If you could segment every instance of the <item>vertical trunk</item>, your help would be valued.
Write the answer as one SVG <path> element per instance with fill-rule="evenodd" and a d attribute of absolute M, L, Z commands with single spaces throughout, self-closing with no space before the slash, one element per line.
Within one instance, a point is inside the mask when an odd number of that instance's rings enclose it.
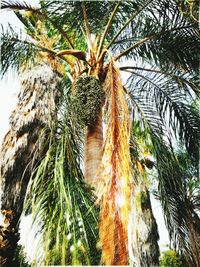
<path fill-rule="evenodd" d="M 186 214 L 185 221 L 187 224 L 187 233 L 185 230 L 185 236 L 184 241 L 186 240 L 187 242 L 187 246 L 183 246 L 179 248 L 182 252 L 185 261 L 185 265 L 188 266 L 199 267 L 200 265 L 200 221 L 199 217 L 195 211 L 193 206 L 191 204 L 191 200 L 185 199 L 185 205 L 184 209 L 186 210 Z M 179 224 L 180 227 L 183 222 L 183 218 Z M 184 250 L 183 251 L 182 247 L 184 248 Z"/>
<path fill-rule="evenodd" d="M 103 144 L 103 140 L 102 119 L 102 111 L 100 111 L 100 112 L 97 119 L 95 124 L 91 126 L 88 126 L 86 132 L 85 148 L 84 167 L 84 175 L 86 180 L 89 184 L 94 185 L 96 184 L 95 177 L 97 173 L 99 166 L 101 162 L 102 156 L 103 150 L 102 152 Z"/>
<path fill-rule="evenodd" d="M 1 173 L 0 178 L 2 194 L 1 198 L 2 204 L 2 208 L 5 214 L 12 213 L 12 223 L 8 223 L 8 224 L 0 235 L 0 255 L 6 255 L 10 253 L 9 259 L 4 259 L 4 266 L 11 266 L 10 261 L 12 260 L 11 249 L 13 252 L 18 240 L 14 238 L 18 230 L 18 221 L 22 211 L 28 183 L 30 179 L 32 168 L 36 165 L 44 151 L 46 141 L 47 129 L 50 121 L 55 115 L 55 107 L 58 96 L 60 80 L 57 73 L 52 70 L 49 66 L 43 64 L 21 74 L 21 90 L 18 98 L 18 102 L 16 108 L 12 113 L 10 119 L 10 129 L 4 139 L 2 144 L 0 157 L 1 163 Z M 8 233 L 11 237 L 6 238 Z M 7 245 L 11 243 L 13 245 Z"/>
<path fill-rule="evenodd" d="M 151 205 L 149 193 L 147 189 L 144 185 L 138 185 L 135 189 L 134 203 L 133 208 L 132 218 L 133 220 L 131 226 L 130 224 L 130 229 L 131 233 L 130 234 L 132 239 L 130 244 L 134 259 L 137 267 L 154 267 L 159 265 L 159 247 L 157 242 L 159 238 L 157 227 L 157 224 L 153 215 Z"/>

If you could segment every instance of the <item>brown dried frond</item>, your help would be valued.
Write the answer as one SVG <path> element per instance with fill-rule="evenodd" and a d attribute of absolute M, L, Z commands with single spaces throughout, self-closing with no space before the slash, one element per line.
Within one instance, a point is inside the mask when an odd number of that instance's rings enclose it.
<path fill-rule="evenodd" d="M 108 67 L 108 71 L 104 86 L 105 91 L 107 95 L 107 104 L 108 108 L 107 115 L 108 117 L 104 148 L 104 152 L 102 160 L 102 164 L 99 172 L 101 176 L 100 183 L 98 190 L 98 196 L 101 203 L 100 222 L 99 228 L 100 242 L 102 249 L 102 263 L 108 265 L 124 265 L 128 264 L 128 219 L 130 207 L 131 185 L 130 155 L 129 148 L 130 117 L 123 87 L 120 77 L 119 71 L 112 58 Z"/>

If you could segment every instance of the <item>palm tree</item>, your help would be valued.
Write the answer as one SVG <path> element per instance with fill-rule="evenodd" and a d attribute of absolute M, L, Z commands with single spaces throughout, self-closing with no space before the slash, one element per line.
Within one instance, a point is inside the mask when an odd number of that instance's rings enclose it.
<path fill-rule="evenodd" d="M 155 157 L 158 174 L 160 196 L 170 236 L 179 251 L 185 256 L 189 265 L 199 266 L 198 250 L 192 247 L 193 237 L 198 235 L 187 200 L 183 187 L 180 163 L 174 155 L 172 141 L 173 134 L 184 145 L 196 168 L 198 169 L 200 124 L 198 110 L 189 104 L 199 93 L 197 76 L 199 47 L 197 22 L 191 17 L 180 12 L 179 1 L 153 0 L 148 1 L 86 2 L 73 1 L 65 3 L 59 0 L 45 1 L 40 0 L 41 8 L 37 9 L 26 4 L 13 1 L 3 1 L 2 8 L 30 11 L 33 15 L 23 20 L 24 24 L 32 22 L 34 16 L 38 16 L 48 29 L 45 33 L 51 41 L 56 37 L 56 42 L 49 46 L 38 38 L 21 39 L 14 31 L 3 32 L 2 73 L 4 74 L 10 65 L 17 68 L 25 65 L 39 53 L 57 60 L 64 68 L 64 72 L 69 78 L 67 84 L 59 89 L 66 94 L 60 106 L 61 113 L 57 118 L 50 136 L 50 145 L 38 168 L 33 172 L 30 186 L 32 190 L 32 208 L 36 221 L 42 218 L 44 233 L 45 257 L 43 262 L 56 264 L 61 262 L 75 264 L 79 263 L 87 264 L 92 262 L 92 255 L 85 252 L 93 247 L 95 243 L 91 244 L 91 232 L 97 240 L 98 237 L 91 226 L 97 221 L 96 211 L 88 216 L 84 211 L 94 209 L 88 187 L 83 179 L 81 150 L 83 144 L 81 136 L 84 128 L 86 132 L 85 141 L 84 170 L 86 182 L 95 187 L 95 192 L 100 208 L 99 221 L 99 246 L 102 250 L 101 263 L 108 265 L 126 265 L 129 259 L 128 231 L 131 220 L 130 215 L 132 195 L 136 196 L 136 190 L 138 183 L 144 195 L 148 195 L 146 187 L 140 179 L 141 175 L 137 176 L 139 165 L 131 163 L 131 157 L 137 162 L 138 141 L 135 136 L 134 149 L 137 153 L 131 156 L 130 142 L 130 133 L 134 135 L 132 123 L 138 122 L 140 127 L 145 130 L 152 145 L 151 151 Z M 149 204 L 147 213 L 134 207 L 139 222 L 142 218 L 146 224 L 148 216 L 154 226 L 155 221 Z M 140 240 L 135 236 L 136 243 L 142 252 L 148 240 Z M 158 256 L 149 258 L 146 267 L 158 264 Z M 126 72 L 130 75 L 125 85 L 122 81 L 120 72 Z M 81 230 L 76 227 L 79 220 L 83 226 L 84 235 L 81 240 Z M 69 243 L 66 237 L 72 233 L 73 237 Z M 73 221 L 71 230 L 67 218 Z M 102 118 L 106 127 L 103 135 Z M 62 248 L 70 248 L 58 251 L 62 242 Z M 61 239 L 60 232 L 67 234 Z M 157 233 L 152 242 L 157 242 Z M 119 66 L 116 62 L 123 62 L 123 66 Z M 31 34 L 33 30 L 29 28 L 27 33 Z M 59 226 L 55 230 L 55 221 Z M 194 243 L 199 246 L 198 239 Z M 21 197 L 23 203 L 24 193 Z M 88 261 L 83 261 L 87 256 Z M 72 205 L 76 207 L 74 212 Z M 59 259 L 59 251 L 62 255 Z"/>
<path fill-rule="evenodd" d="M 20 79 L 21 83 L 21 90 L 18 97 L 18 103 L 10 118 L 10 128 L 3 141 L 1 152 L 1 161 L 2 191 L 2 207 L 5 218 L 5 223 L 1 233 L 2 239 L 1 248 L 3 252 L 1 262 L 11 266 L 11 261 L 13 257 L 16 245 L 19 238 L 18 230 L 19 226 L 19 219 L 22 213 L 24 200 L 26 193 L 32 170 L 38 163 L 41 159 L 42 154 L 44 154 L 46 149 L 47 143 L 46 139 L 48 135 L 50 124 L 56 115 L 56 108 L 60 94 L 59 88 L 61 83 L 61 77 L 59 65 L 51 59 L 47 57 L 40 63 L 38 57 L 38 64 L 31 68 L 25 69 L 21 67 Z M 47 39 L 42 41 L 50 45 Z M 36 29 L 38 33 L 40 35 L 39 29 Z"/>
<path fill-rule="evenodd" d="M 56 104 L 59 94 L 59 90 L 60 78 L 57 73 L 52 70 L 48 65 L 44 64 L 35 67 L 23 73 L 21 77 L 21 90 L 18 99 L 17 105 L 10 118 L 10 128 L 3 141 L 1 153 L 1 174 L 3 178 L 2 183 L 2 207 L 5 218 L 12 212 L 12 216 L 7 226 L 3 230 L 4 241 L 8 241 L 12 244 L 10 253 L 13 250 L 13 246 L 15 247 L 18 240 L 18 222 L 22 212 L 24 199 L 26 194 L 27 187 L 33 167 L 37 164 L 41 157 L 41 153 L 45 153 L 46 138 L 48 129 L 48 126 L 55 115 L 55 110 Z M 41 78 L 41 71 L 46 75 Z M 6 247 L 9 244 L 5 243 Z"/>

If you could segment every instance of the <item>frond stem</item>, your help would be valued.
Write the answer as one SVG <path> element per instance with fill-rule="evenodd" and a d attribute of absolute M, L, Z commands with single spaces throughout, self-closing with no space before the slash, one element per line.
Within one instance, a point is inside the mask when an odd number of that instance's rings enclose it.
<path fill-rule="evenodd" d="M 162 74 L 166 74 L 166 73 L 159 70 L 154 69 L 150 69 L 138 67 L 127 66 L 124 66 L 119 68 L 121 71 L 132 70 L 139 70 L 153 72 Z"/>
<path fill-rule="evenodd" d="M 89 24 L 86 11 L 85 3 L 83 0 L 82 5 L 82 7 L 84 19 L 85 23 L 86 31 L 87 38 L 91 46 L 91 36 Z"/>
<path fill-rule="evenodd" d="M 100 42 L 97 54 L 97 60 L 100 55 L 103 44 L 106 36 L 111 25 L 115 15 L 122 0 L 119 0 L 114 9 L 112 15 L 111 15 L 109 20 L 106 26 L 105 30 L 101 39 Z"/>

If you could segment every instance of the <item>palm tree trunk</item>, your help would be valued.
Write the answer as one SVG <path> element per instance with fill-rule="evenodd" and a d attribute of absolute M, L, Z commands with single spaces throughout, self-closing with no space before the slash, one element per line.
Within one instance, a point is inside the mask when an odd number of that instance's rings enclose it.
<path fill-rule="evenodd" d="M 86 130 L 85 150 L 84 163 L 84 175 L 86 180 L 89 184 L 94 185 L 96 184 L 95 178 L 98 171 L 98 168 L 101 162 L 103 150 L 103 140 L 102 119 L 102 109 L 99 113 L 98 117 L 95 124 L 91 126 L 88 126 Z"/>
<path fill-rule="evenodd" d="M 18 235 L 18 221 L 21 215 L 28 185 L 33 167 L 35 167 L 40 158 L 44 152 L 48 130 L 47 130 L 49 123 L 55 115 L 56 102 L 58 101 L 60 78 L 57 72 L 54 72 L 48 65 L 41 65 L 35 67 L 31 70 L 26 71 L 21 74 L 21 90 L 18 98 L 18 102 L 16 108 L 12 113 L 10 119 L 10 129 L 4 139 L 1 148 L 1 174 L 0 178 L 2 194 L 2 209 L 5 214 L 12 213 L 12 217 L 8 223 L 3 227 L 1 227 L 0 236 L 0 255 L 3 257 L 2 262 L 3 266 L 11 266 L 12 257 L 19 238 Z"/>
<path fill-rule="evenodd" d="M 188 259 L 186 260 L 188 260 L 188 264 L 192 264 L 195 267 L 196 267 L 200 266 L 200 230 L 200 225 L 199 223 L 195 225 L 194 222 L 193 223 L 189 223 L 189 235 L 191 242 L 191 247 L 193 262 L 189 262 L 192 260 Z M 198 220 L 199 221 L 199 218 Z"/>
<path fill-rule="evenodd" d="M 132 240 L 130 241 L 131 251 L 131 255 L 132 253 L 137 267 L 152 267 L 159 266 L 159 247 L 157 242 L 159 238 L 157 224 L 152 211 L 149 193 L 147 189 L 144 185 L 139 185 L 134 188 L 135 193 L 134 200 L 132 215 L 132 222 L 130 225 L 130 229 L 131 233 L 130 233 Z"/>
<path fill-rule="evenodd" d="M 187 248 L 188 257 L 184 256 L 185 261 L 186 261 L 185 265 L 188 266 L 199 267 L 200 265 L 200 221 L 199 217 L 195 211 L 193 207 L 191 207 L 191 205 L 190 200 L 189 202 L 187 198 L 186 202 L 187 207 L 189 208 L 187 214 L 187 218 L 188 232 L 187 234 L 189 242 L 189 246 L 190 250 L 188 249 Z"/>

